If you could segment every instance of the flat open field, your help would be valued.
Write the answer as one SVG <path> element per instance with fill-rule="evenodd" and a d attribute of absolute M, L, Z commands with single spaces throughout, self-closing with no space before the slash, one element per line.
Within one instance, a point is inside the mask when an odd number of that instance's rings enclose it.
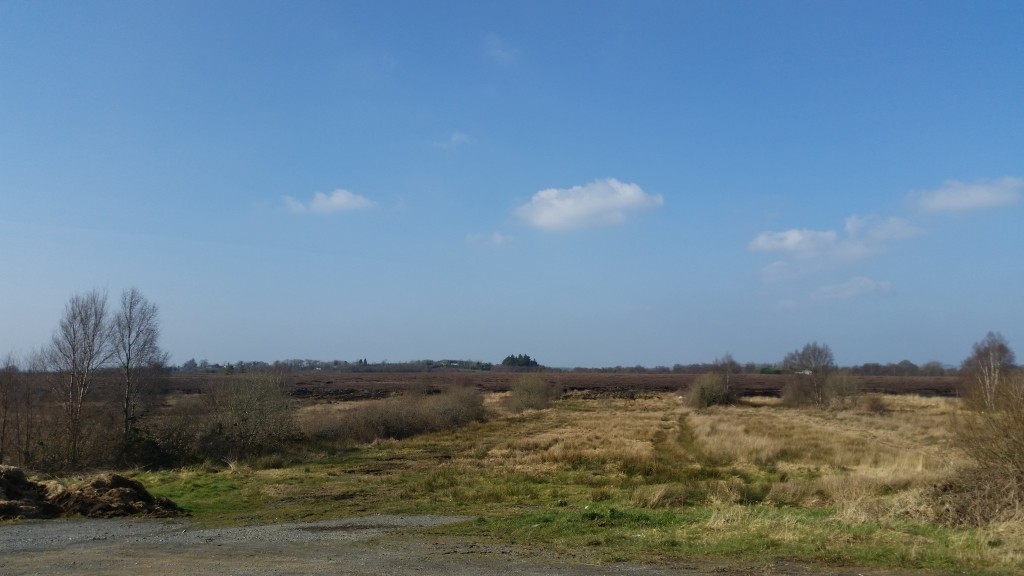
<path fill-rule="evenodd" d="M 694 375 L 541 372 L 540 377 L 565 391 L 546 407 L 520 410 L 511 401 L 523 373 L 438 371 L 426 373 L 291 374 L 284 379 L 302 438 L 284 452 L 245 460 L 224 459 L 172 470 L 130 472 L 157 496 L 169 497 L 193 513 L 188 520 L 128 522 L 67 521 L 0 526 L 0 573 L 23 574 L 507 574 L 739 574 L 1010 575 L 1024 572 L 1024 526 L 1017 520 L 975 529 L 944 524 L 940 488 L 970 460 L 957 446 L 955 428 L 961 409 L 952 378 L 861 378 L 862 390 L 884 390 L 829 409 L 785 407 L 776 397 L 786 378 L 759 374 L 735 377 L 746 395 L 738 405 L 694 409 L 683 404 L 679 393 Z M 405 413 L 422 401 L 452 399 L 432 406 L 455 410 L 459 390 L 476 394 L 486 415 L 459 427 L 394 439 L 364 441 L 331 436 L 355 415 Z M 202 402 L 204 387 L 241 376 L 205 376 L 206 381 L 176 376 L 173 402 Z"/>
<path fill-rule="evenodd" d="M 981 529 L 948 527 L 939 521 L 943 511 L 934 488 L 957 474 L 967 457 L 955 447 L 954 428 L 960 402 L 954 397 L 870 394 L 845 409 L 785 408 L 775 398 L 754 395 L 735 406 L 695 410 L 683 405 L 676 393 L 627 389 L 622 384 L 634 378 L 675 388 L 683 376 L 569 374 L 563 380 L 589 383 L 543 409 L 512 412 L 507 409 L 508 392 L 484 393 L 488 419 L 452 430 L 363 444 L 312 444 L 305 456 L 250 463 L 238 462 L 135 475 L 156 495 L 169 497 L 193 512 L 199 527 L 261 526 L 382 516 L 462 517 L 467 519 L 402 535 L 393 545 L 385 535 L 372 541 L 382 555 L 393 546 L 415 546 L 425 558 L 437 559 L 439 550 L 467 550 L 453 565 L 470 558 L 501 568 L 503 550 L 519 561 L 535 555 L 540 563 L 518 564 L 526 572 L 541 574 L 589 573 L 585 566 L 615 567 L 633 573 L 890 574 L 1015 574 L 1024 569 L 1024 528 L 1016 522 Z M 299 426 L 323 426 L 325 421 L 367 411 L 383 399 L 336 401 L 308 397 L 299 402 Z M 442 386 L 453 378 L 436 380 L 404 375 L 358 375 L 375 378 L 382 394 L 397 387 Z M 462 382 L 497 389 L 513 377 L 498 373 Z M 317 382 L 325 391 L 353 386 L 352 379 Z"/>

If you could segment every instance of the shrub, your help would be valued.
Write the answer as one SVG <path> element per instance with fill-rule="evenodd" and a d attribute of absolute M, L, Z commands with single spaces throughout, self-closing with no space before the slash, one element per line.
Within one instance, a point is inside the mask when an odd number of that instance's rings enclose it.
<path fill-rule="evenodd" d="M 736 403 L 738 399 L 737 394 L 728 384 L 725 377 L 721 374 L 715 373 L 706 373 L 698 376 L 687 390 L 685 398 L 686 404 L 694 408 L 704 408 L 715 405 L 731 405 Z"/>
<path fill-rule="evenodd" d="M 975 466 L 964 470 L 959 477 L 951 481 L 943 499 L 950 521 L 978 525 L 1019 514 L 1024 507 L 1024 376 L 1017 373 L 1007 376 L 994 394 L 993 401 L 997 408 L 985 409 L 983 404 L 974 404 L 979 410 L 962 414 L 957 432 L 960 446 L 976 462 Z"/>
<path fill-rule="evenodd" d="M 339 415 L 332 423 L 320 422 L 314 435 L 320 440 L 336 440 L 346 442 L 370 442 L 380 439 L 401 439 L 420 434 L 462 427 L 474 421 L 484 421 L 486 416 L 482 395 L 476 388 L 457 386 L 438 394 L 414 393 L 366 402 L 359 410 L 351 410 Z"/>
<path fill-rule="evenodd" d="M 139 450 L 132 455 L 134 464 L 148 468 L 170 468 L 204 460 L 200 448 L 199 439 L 205 432 L 204 427 L 209 419 L 207 406 L 198 395 L 178 402 L 155 417 L 149 419 L 139 430 Z"/>
<path fill-rule="evenodd" d="M 831 374 L 827 377 L 824 383 L 824 395 L 827 403 L 833 407 L 842 409 L 851 408 L 856 405 L 856 401 L 860 394 L 860 387 L 858 381 L 847 370 L 843 370 Z"/>
<path fill-rule="evenodd" d="M 815 342 L 806 345 L 801 349 L 788 353 L 781 364 L 791 375 L 789 381 L 784 385 L 782 399 L 785 406 L 806 406 L 811 405 L 824 408 L 828 402 L 826 393 L 826 382 L 828 378 L 835 370 L 836 366 L 833 354 L 828 345 Z"/>
<path fill-rule="evenodd" d="M 881 416 L 889 413 L 889 408 L 884 398 L 874 393 L 873 395 L 863 396 L 859 398 L 859 404 L 862 411 Z"/>
<path fill-rule="evenodd" d="M 204 456 L 219 458 L 243 458 L 266 454 L 296 436 L 295 411 L 294 406 L 277 379 L 268 377 L 256 377 L 243 380 L 234 380 L 220 384 L 207 396 L 209 411 L 205 433 L 200 442 Z"/>
<path fill-rule="evenodd" d="M 815 406 L 823 406 L 824 395 L 822 390 L 817 386 L 817 381 L 804 374 L 791 374 L 783 386 L 781 401 L 782 405 L 790 407 Z"/>
<path fill-rule="evenodd" d="M 1020 520 L 1021 508 L 1024 504 L 1024 489 L 1018 479 L 1000 476 L 983 463 L 961 469 L 955 478 L 929 488 L 936 506 L 932 514 L 940 522 L 955 527 L 982 527 L 995 522 Z"/>
<path fill-rule="evenodd" d="M 833 407 L 842 409 L 853 407 L 860 390 L 857 380 L 849 372 L 841 371 L 821 375 L 802 373 L 791 374 L 782 389 L 782 404 L 791 407 L 798 407 L 809 406 L 821 408 Z"/>
<path fill-rule="evenodd" d="M 511 386 L 511 394 L 507 400 L 506 407 L 516 413 L 531 409 L 544 409 L 554 400 L 558 399 L 562 393 L 561 387 L 556 385 L 547 383 L 539 375 L 529 375 L 521 378 Z"/>

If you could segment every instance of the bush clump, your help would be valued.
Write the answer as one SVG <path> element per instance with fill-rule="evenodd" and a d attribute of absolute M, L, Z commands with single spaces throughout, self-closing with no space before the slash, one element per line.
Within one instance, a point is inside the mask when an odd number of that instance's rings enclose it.
<path fill-rule="evenodd" d="M 806 345 L 801 349 L 788 353 L 780 364 L 791 376 L 783 388 L 782 399 L 783 405 L 795 407 L 802 406 L 815 406 L 821 408 L 827 407 L 829 403 L 826 384 L 829 378 L 837 370 L 833 353 L 828 345 L 814 342 Z"/>
<path fill-rule="evenodd" d="M 276 377 L 256 376 L 216 383 L 203 393 L 178 400 L 173 409 L 152 417 L 138 427 L 126 445 L 126 455 L 136 464 L 149 468 L 170 468 L 209 460 L 216 461 L 258 458 L 284 450 L 299 437 L 296 419 L 296 406 Z"/>
<path fill-rule="evenodd" d="M 686 404 L 694 408 L 704 408 L 716 405 L 734 405 L 738 400 L 737 394 L 728 383 L 726 378 L 722 374 L 714 373 L 706 373 L 698 376 L 689 387 L 684 398 Z"/>
<path fill-rule="evenodd" d="M 232 381 L 217 387 L 208 396 L 209 409 L 206 431 L 199 441 L 206 457 L 230 458 L 245 458 L 267 454 L 280 448 L 287 442 L 296 437 L 295 406 L 276 378 L 257 377 L 241 381 Z"/>
<path fill-rule="evenodd" d="M 421 434 L 462 427 L 474 421 L 486 421 L 486 413 L 481 392 L 475 388 L 458 386 L 437 394 L 430 394 L 426 392 L 416 392 L 384 399 L 369 401 L 357 410 L 349 410 L 339 415 L 333 422 L 324 423 L 312 434 L 319 440 L 329 440 L 366 443 L 381 439 L 402 439 Z"/>
<path fill-rule="evenodd" d="M 530 409 L 542 409 L 548 407 L 551 402 L 561 397 L 562 391 L 560 386 L 546 382 L 539 375 L 529 375 L 521 378 L 511 386 L 511 395 L 507 398 L 506 407 L 510 410 L 517 413 Z"/>
<path fill-rule="evenodd" d="M 855 407 L 861 392 L 860 386 L 858 381 L 848 370 L 842 370 L 833 373 L 828 376 L 825 381 L 825 398 L 827 403 L 834 408 L 841 409 L 846 409 Z"/>
<path fill-rule="evenodd" d="M 958 476 L 942 487 L 940 500 L 943 504 L 944 519 L 949 523 L 982 526 L 988 523 L 1011 520 L 1020 521 L 1024 510 L 1024 379 L 1016 383 L 1018 388 L 1007 383 L 996 394 L 996 409 L 979 409 L 961 414 L 957 432 L 961 449 L 974 460 L 974 465 L 961 470 Z"/>
<path fill-rule="evenodd" d="M 960 471 L 957 476 L 935 489 L 940 506 L 939 518 L 949 524 L 976 526 L 1008 521 L 1020 523 L 1024 514 L 1024 372 L 1014 364 L 1016 358 L 1001 334 L 990 332 L 984 339 L 974 345 L 971 356 L 964 360 L 962 368 L 966 411 L 960 415 L 957 438 L 960 447 L 974 462 Z"/>

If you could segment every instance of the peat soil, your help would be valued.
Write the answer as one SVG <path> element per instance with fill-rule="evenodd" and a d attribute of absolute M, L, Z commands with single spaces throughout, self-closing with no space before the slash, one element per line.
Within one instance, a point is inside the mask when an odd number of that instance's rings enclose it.
<path fill-rule="evenodd" d="M 437 534 L 433 527 L 472 520 L 465 517 L 423 516 L 374 516 L 309 523 L 287 523 L 233 528 L 201 528 L 186 520 L 120 519 L 39 521 L 0 524 L 0 575 L 184 575 L 215 576 L 246 575 L 413 575 L 492 576 L 515 574 L 543 576 L 624 575 L 647 576 L 829 575 L 836 576 L 939 576 L 933 573 L 814 566 L 779 560 L 758 564 L 712 560 L 675 561 L 669 564 L 596 563 L 585 554 L 561 554 L 527 547 L 474 543 L 471 538 Z"/>

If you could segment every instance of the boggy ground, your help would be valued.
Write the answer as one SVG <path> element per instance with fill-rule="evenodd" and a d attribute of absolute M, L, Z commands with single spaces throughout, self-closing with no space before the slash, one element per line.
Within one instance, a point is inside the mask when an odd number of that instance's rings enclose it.
<path fill-rule="evenodd" d="M 559 575 L 597 575 L 628 574 L 640 576 L 673 575 L 693 576 L 745 574 L 921 576 L 938 573 L 883 571 L 803 565 L 780 560 L 759 564 L 717 561 L 676 561 L 658 566 L 632 563 L 596 564 L 584 554 L 556 553 L 523 546 L 474 543 L 470 538 L 440 534 L 431 529 L 442 525 L 471 521 L 466 517 L 424 516 L 376 516 L 307 523 L 285 523 L 233 528 L 198 528 L 190 522 L 128 519 L 57 521 L 38 521 L 0 526 L 0 575 L 45 574 L 49 576 L 80 575 L 320 575 L 496 575 L 500 574 Z"/>
<path fill-rule="evenodd" d="M 504 394 L 486 395 L 490 418 L 459 429 L 362 445 L 315 443 L 301 459 L 215 465 L 132 474 L 156 496 L 169 497 L 192 513 L 190 520 L 86 520 L 0 525 L 0 574 L 569 574 L 1020 574 L 1024 566 L 1024 533 L 1017 521 L 979 529 L 954 529 L 937 522 L 932 488 L 955 472 L 963 456 L 953 448 L 951 427 L 958 405 L 952 398 L 868 397 L 842 410 L 790 409 L 771 399 L 748 399 L 738 406 L 691 410 L 675 394 L 599 397 L 574 392 L 544 409 L 507 413 Z M 301 426 L 324 426 L 381 400 L 305 405 L 298 414 Z"/>

